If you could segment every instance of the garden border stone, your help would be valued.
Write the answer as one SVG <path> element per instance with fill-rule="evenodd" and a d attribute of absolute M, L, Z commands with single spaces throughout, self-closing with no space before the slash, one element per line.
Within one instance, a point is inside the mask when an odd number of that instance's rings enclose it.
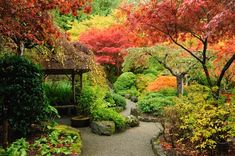
<path fill-rule="evenodd" d="M 92 121 L 90 125 L 91 129 L 92 132 L 99 135 L 103 135 L 110 136 L 115 133 L 115 123 L 112 121 Z"/>

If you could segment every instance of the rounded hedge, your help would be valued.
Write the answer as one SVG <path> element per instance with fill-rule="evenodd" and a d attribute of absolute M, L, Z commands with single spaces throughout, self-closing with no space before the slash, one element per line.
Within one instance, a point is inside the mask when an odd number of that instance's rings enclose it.
<path fill-rule="evenodd" d="M 142 111 L 140 112 L 149 113 L 155 115 L 162 115 L 164 107 L 172 105 L 174 105 L 174 104 L 173 100 L 174 96 L 165 96 L 165 95 L 158 92 L 150 92 L 139 100 L 137 104 L 138 108 Z"/>
<path fill-rule="evenodd" d="M 125 94 L 127 94 L 131 93 L 131 95 L 136 94 L 138 94 L 135 92 L 138 92 L 135 85 L 136 79 L 136 75 L 131 72 L 126 72 L 122 74 L 118 77 L 118 78 L 116 82 L 114 83 L 113 88 L 114 86 L 114 91 L 119 94 L 123 96 L 125 96 Z"/>
<path fill-rule="evenodd" d="M 45 101 L 45 97 L 43 89 L 43 75 L 39 67 L 34 64 L 23 57 L 12 55 L 6 55 L 0 58 L 0 100 L 1 98 L 0 107 L 1 111 L 0 112 L 0 117 L 2 120 L 4 116 L 9 122 L 11 128 L 21 134 L 25 135 L 29 133 L 31 129 L 31 124 L 37 124 L 44 120 L 48 118 L 51 108 L 47 102 Z M 4 106 L 5 110 L 2 110 Z M 3 117 L 3 112 L 5 114 Z"/>
<path fill-rule="evenodd" d="M 115 111 L 109 108 L 99 108 L 95 109 L 92 113 L 92 119 L 95 121 L 112 121 L 114 122 L 117 129 L 118 130 L 120 130 L 124 128 L 125 126 L 125 122 L 126 122 L 124 117 L 122 115 Z"/>
<path fill-rule="evenodd" d="M 113 93 L 112 95 L 113 99 L 115 102 L 116 106 L 122 107 L 125 108 L 126 106 L 126 101 L 124 97 L 118 94 Z"/>

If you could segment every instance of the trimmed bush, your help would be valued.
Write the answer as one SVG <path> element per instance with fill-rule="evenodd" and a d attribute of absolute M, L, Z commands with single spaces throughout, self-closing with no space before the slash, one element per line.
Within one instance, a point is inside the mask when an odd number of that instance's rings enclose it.
<path fill-rule="evenodd" d="M 162 115 L 163 109 L 166 106 L 173 105 L 173 96 L 166 96 L 162 94 L 155 92 L 153 93 L 149 93 L 145 96 L 139 100 L 137 104 L 140 110 L 145 113 L 150 113 L 156 115 Z"/>
<path fill-rule="evenodd" d="M 115 124 L 116 128 L 120 130 L 124 128 L 125 126 L 125 118 L 121 115 L 115 111 L 111 109 L 107 108 L 98 108 L 92 112 L 92 117 L 94 121 L 113 121 Z"/>
<path fill-rule="evenodd" d="M 32 124 L 39 124 L 43 121 L 49 119 L 53 112 L 57 111 L 49 105 L 45 100 L 45 96 L 43 88 L 43 75 L 39 67 L 34 64 L 23 57 L 16 56 L 12 55 L 6 55 L 0 58 L 0 93 L 2 101 L 0 104 L 0 110 L 2 110 L 3 104 L 7 111 L 5 111 L 8 120 L 12 129 L 18 132 L 23 135 L 26 135 L 32 130 L 31 127 Z M 0 112 L 0 118 L 3 119 L 3 112 Z"/>
<path fill-rule="evenodd" d="M 115 102 L 116 106 L 125 108 L 126 106 L 126 102 L 125 98 L 118 94 L 112 94 L 113 99 Z"/>
<path fill-rule="evenodd" d="M 124 73 L 118 77 L 117 81 L 114 84 L 114 91 L 119 94 L 121 95 L 125 95 L 126 92 L 132 88 L 133 89 L 135 88 L 136 90 L 135 85 L 136 78 L 135 74 L 134 74 L 131 72 L 126 72 Z"/>

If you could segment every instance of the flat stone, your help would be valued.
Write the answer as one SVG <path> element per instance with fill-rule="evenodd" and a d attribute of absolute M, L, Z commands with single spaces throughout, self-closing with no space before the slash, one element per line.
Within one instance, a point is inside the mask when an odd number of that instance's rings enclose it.
<path fill-rule="evenodd" d="M 91 126 L 90 124 L 92 132 L 99 135 L 105 135 L 109 136 L 115 133 L 115 123 L 112 121 L 92 121 Z"/>
<path fill-rule="evenodd" d="M 138 115 L 138 119 L 141 121 L 146 122 L 159 122 L 159 118 L 154 116 L 150 116 L 142 114 L 139 116 Z"/>
<path fill-rule="evenodd" d="M 130 115 L 131 116 L 127 116 L 126 119 L 126 123 L 128 127 L 135 127 L 139 126 L 139 120 L 136 116 Z"/>

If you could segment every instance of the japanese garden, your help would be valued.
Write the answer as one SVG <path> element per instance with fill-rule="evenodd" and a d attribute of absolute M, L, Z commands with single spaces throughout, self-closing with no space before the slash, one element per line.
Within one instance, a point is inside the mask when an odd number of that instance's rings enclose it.
<path fill-rule="evenodd" d="M 148 156 L 235 156 L 235 0 L 229 0 L 0 0 L 0 156 Z"/>

